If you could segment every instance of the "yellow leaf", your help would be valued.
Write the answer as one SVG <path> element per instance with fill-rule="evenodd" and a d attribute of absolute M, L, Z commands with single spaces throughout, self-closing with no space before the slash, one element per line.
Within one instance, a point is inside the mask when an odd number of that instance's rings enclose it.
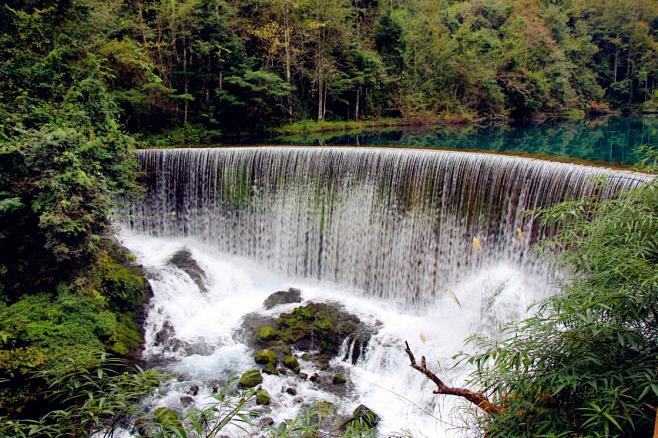
<path fill-rule="evenodd" d="M 422 333 L 419 334 L 420 339 L 424 344 L 427 340 L 426 336 Z"/>
<path fill-rule="evenodd" d="M 455 293 L 449 290 L 448 295 L 461 309 L 461 305 L 459 300 Z"/>
<path fill-rule="evenodd" d="M 474 250 L 474 251 L 479 252 L 481 251 L 481 243 L 479 238 L 478 237 L 474 237 L 473 239 L 472 246 Z"/>

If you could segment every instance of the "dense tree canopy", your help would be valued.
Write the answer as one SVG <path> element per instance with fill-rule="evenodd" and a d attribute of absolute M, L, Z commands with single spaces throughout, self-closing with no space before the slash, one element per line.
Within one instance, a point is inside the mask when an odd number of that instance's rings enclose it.
<path fill-rule="evenodd" d="M 511 120 L 539 119 L 586 111 L 655 109 L 658 73 L 658 4 L 652 0 L 468 0 L 354 1 L 340 0 L 174 0 L 112 0 L 8 1 L 0 9 L 0 43 L 2 88 L 0 97 L 1 133 L 6 138 L 18 127 L 31 127 L 47 121 L 49 109 L 65 100 L 73 84 L 90 75 L 103 82 L 121 110 L 121 119 L 132 132 L 152 133 L 194 125 L 231 132 L 245 132 L 302 119 L 339 120 L 393 116 L 459 121 L 476 119 Z"/>

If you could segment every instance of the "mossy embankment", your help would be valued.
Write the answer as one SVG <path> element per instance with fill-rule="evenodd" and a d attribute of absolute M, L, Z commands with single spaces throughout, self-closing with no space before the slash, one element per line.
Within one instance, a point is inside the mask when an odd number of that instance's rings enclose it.
<path fill-rule="evenodd" d="M 33 291 L 24 294 L 12 302 L 6 299 L 0 303 L 0 414 L 18 416 L 27 413 L 31 415 L 45 407 L 45 390 L 52 380 L 60 377 L 52 371 L 65 372 L 67 366 L 92 368 L 97 365 L 101 355 L 106 354 L 125 358 L 129 361 L 137 360 L 143 340 L 142 326 L 144 305 L 151 292 L 141 267 L 134 263 L 134 257 L 112 240 L 106 238 L 96 260 L 70 280 L 59 282 L 53 290 Z"/>

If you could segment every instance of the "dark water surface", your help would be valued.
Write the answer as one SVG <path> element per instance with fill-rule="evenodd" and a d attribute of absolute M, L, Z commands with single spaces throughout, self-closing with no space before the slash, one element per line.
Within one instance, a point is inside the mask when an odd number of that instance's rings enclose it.
<path fill-rule="evenodd" d="M 345 133 L 332 132 L 306 135 L 286 136 L 243 142 L 249 144 L 259 143 L 305 145 L 378 145 L 440 148 L 528 154 L 536 154 L 628 165 L 636 164 L 641 158 L 635 151 L 636 147 L 643 144 L 658 148 L 658 116 L 651 115 L 640 117 L 608 117 L 591 121 L 552 122 L 539 125 L 504 127 L 420 127 L 378 129 Z"/>

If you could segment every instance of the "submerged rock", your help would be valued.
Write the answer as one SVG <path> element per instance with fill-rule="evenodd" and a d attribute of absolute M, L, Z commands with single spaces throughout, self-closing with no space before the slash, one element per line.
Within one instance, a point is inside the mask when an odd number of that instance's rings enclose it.
<path fill-rule="evenodd" d="M 266 298 L 263 304 L 264 308 L 269 310 L 276 306 L 285 304 L 298 303 L 302 302 L 300 289 L 290 288 L 286 291 L 279 291 L 275 292 Z"/>
<path fill-rule="evenodd" d="M 207 292 L 206 279 L 205 271 L 201 268 L 196 260 L 192 256 L 191 252 L 187 249 L 183 249 L 178 251 L 170 258 L 169 263 L 185 272 L 199 288 L 201 292 Z"/>

